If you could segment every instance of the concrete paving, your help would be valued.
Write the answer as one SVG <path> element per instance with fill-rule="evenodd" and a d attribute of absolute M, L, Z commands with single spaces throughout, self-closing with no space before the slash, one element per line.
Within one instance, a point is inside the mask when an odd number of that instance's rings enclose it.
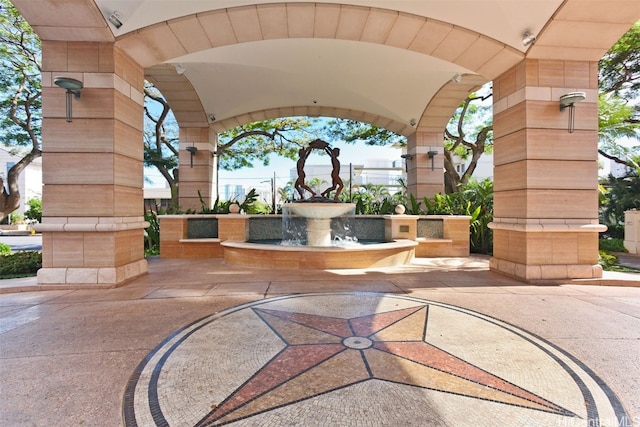
<path fill-rule="evenodd" d="M 606 275 L 607 287 L 575 282 L 558 286 L 532 286 L 489 272 L 487 257 L 418 259 L 408 266 L 380 269 L 320 271 L 273 271 L 232 267 L 219 260 L 149 260 L 150 273 L 119 288 L 107 290 L 39 289 L 32 278 L 1 281 L 0 292 L 0 425 L 4 426 L 291 425 L 447 425 L 631 425 L 640 426 L 640 286 L 639 274 Z"/>
<path fill-rule="evenodd" d="M 25 232 L 18 234 L 15 232 L 7 234 L 7 231 L 0 233 L 0 243 L 4 243 L 10 246 L 12 251 L 30 250 L 34 250 L 38 251 L 42 249 L 42 234 L 32 234 Z"/>

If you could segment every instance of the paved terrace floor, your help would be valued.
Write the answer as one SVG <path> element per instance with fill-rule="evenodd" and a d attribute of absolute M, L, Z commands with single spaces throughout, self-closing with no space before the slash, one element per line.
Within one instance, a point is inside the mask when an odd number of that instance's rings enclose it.
<path fill-rule="evenodd" d="M 640 286 L 640 275 L 606 273 L 606 287 L 578 282 L 557 286 L 531 286 L 488 271 L 487 258 L 418 259 L 408 266 L 381 269 L 332 271 L 270 271 L 231 267 L 218 260 L 149 260 L 150 273 L 120 288 L 108 290 L 34 290 L 34 278 L 0 283 L 0 426 L 210 426 L 219 425 L 242 426 L 486 426 L 589 426 L 640 425 Z"/>

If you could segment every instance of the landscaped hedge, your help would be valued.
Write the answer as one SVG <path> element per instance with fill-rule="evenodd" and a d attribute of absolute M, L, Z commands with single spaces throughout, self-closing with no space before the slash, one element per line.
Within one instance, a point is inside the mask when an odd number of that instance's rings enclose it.
<path fill-rule="evenodd" d="M 0 278 L 6 279 L 7 278 L 34 276 L 41 267 L 42 265 L 42 254 L 37 251 L 20 251 L 15 253 L 0 255 Z"/>

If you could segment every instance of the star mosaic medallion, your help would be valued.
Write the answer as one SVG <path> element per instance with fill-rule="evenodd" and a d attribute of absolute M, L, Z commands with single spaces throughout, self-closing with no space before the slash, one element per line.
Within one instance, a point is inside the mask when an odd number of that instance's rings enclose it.
<path fill-rule="evenodd" d="M 501 417 L 523 417 L 540 422 L 554 420 L 562 425 L 588 425 L 585 420 L 593 417 L 597 407 L 581 373 L 568 371 L 571 360 L 550 353 L 544 344 L 501 322 L 454 307 L 415 299 L 375 295 L 336 294 L 332 296 L 314 295 L 283 298 L 244 306 L 194 324 L 169 339 L 141 365 L 140 371 L 133 376 L 128 393 L 132 400 L 125 399 L 125 421 L 128 426 L 155 425 L 188 425 L 202 427 L 225 425 L 262 425 L 269 416 L 282 417 L 282 411 L 291 410 L 303 425 L 309 425 L 306 405 L 327 406 L 321 402 L 336 393 L 349 393 L 354 387 L 372 382 L 398 387 L 424 399 L 428 405 L 449 400 L 438 412 L 443 420 L 442 425 L 456 425 L 456 409 L 489 408 Z M 235 322 L 240 343 L 231 342 L 225 349 L 220 327 L 207 336 L 203 330 L 225 322 Z M 505 366 L 514 365 L 515 373 L 494 360 L 485 367 L 480 365 L 483 360 L 493 360 L 482 352 L 495 338 L 496 355 L 520 357 L 525 363 L 504 359 Z M 541 368 L 558 372 L 543 372 L 540 380 L 558 384 L 538 386 L 523 369 L 535 372 Z M 218 356 L 226 361 L 217 373 L 211 352 L 217 352 L 216 341 L 221 347 Z M 228 360 L 230 354 L 238 354 L 237 378 L 233 378 L 233 361 Z M 367 405 L 356 399 L 350 402 L 348 396 L 342 405 Z M 542 358 L 539 367 L 531 366 L 532 355 Z M 384 394 L 371 397 L 371 403 L 384 401 Z M 252 349 L 250 336 L 252 331 L 257 335 Z M 262 342 L 270 342 L 261 355 Z M 147 412 L 142 401 L 148 401 L 150 408 Z M 236 329 L 231 327 L 228 331 L 232 338 Z M 184 414 L 178 418 L 174 412 L 182 410 Z M 375 420 L 367 420 L 368 425 L 376 425 Z M 198 409 L 196 402 L 207 402 Z M 469 343 L 460 342 L 466 335 Z M 514 350 L 528 353 L 520 356 Z M 297 310 L 295 303 L 304 302 Z M 555 376 L 545 380 L 544 374 Z M 170 402 L 172 393 L 176 402 Z"/>

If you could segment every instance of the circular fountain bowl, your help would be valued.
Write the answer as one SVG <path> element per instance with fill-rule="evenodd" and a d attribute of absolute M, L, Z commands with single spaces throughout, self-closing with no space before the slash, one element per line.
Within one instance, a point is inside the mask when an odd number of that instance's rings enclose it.
<path fill-rule="evenodd" d="M 314 219 L 325 219 L 337 217 L 345 214 L 355 209 L 355 203 L 326 203 L 318 202 L 316 203 L 285 203 L 282 208 L 287 210 L 293 214 L 307 218 Z"/>
<path fill-rule="evenodd" d="M 234 241 L 227 241 L 220 243 L 224 250 L 224 260 L 229 264 L 258 268 L 281 269 L 355 269 L 396 266 L 410 263 L 415 255 L 415 247 L 419 244 L 411 240 L 397 240 L 390 242 L 344 247 L 290 246 L 284 246 Z"/>

